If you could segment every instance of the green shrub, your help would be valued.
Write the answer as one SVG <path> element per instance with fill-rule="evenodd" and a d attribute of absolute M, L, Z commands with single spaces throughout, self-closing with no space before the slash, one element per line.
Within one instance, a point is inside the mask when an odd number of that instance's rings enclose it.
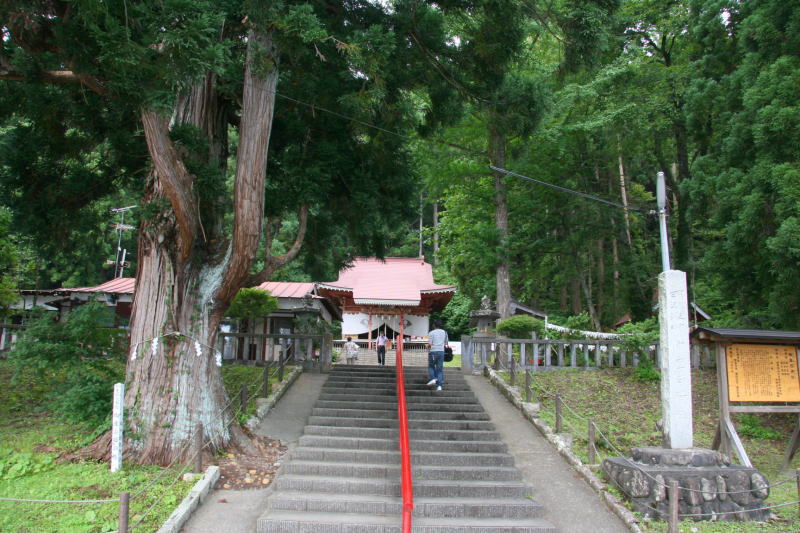
<path fill-rule="evenodd" d="M 782 438 L 782 435 L 778 432 L 764 426 L 758 416 L 754 414 L 740 414 L 738 417 L 738 432 L 742 435 L 759 439 L 774 440 Z"/>
<path fill-rule="evenodd" d="M 259 289 L 244 288 L 240 289 L 232 301 L 225 315 L 232 318 L 246 319 L 265 317 L 278 308 L 278 300 L 267 291 Z"/>
<path fill-rule="evenodd" d="M 633 377 L 637 380 L 643 382 L 660 381 L 660 373 L 655 369 L 651 360 L 645 357 L 640 359 L 638 365 L 633 372 Z"/>
<path fill-rule="evenodd" d="M 499 322 L 496 328 L 497 332 L 507 337 L 515 339 L 527 339 L 531 337 L 531 332 L 535 331 L 539 337 L 543 337 L 545 329 L 543 321 L 537 319 L 527 315 L 515 315 Z"/>
<path fill-rule="evenodd" d="M 124 380 L 125 350 L 126 340 L 119 330 L 97 327 L 107 315 L 107 310 L 103 304 L 93 302 L 73 309 L 64 322 L 55 322 L 51 316 L 42 315 L 30 322 L 11 352 L 9 358 L 19 377 L 31 370 L 35 372 L 38 380 L 49 390 L 47 395 L 52 410 L 70 421 L 99 424 L 110 415 L 114 383 Z"/>

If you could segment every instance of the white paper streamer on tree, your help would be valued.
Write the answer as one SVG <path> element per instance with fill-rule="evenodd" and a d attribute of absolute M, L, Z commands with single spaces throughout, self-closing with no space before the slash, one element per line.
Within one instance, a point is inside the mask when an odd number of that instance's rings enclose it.
<path fill-rule="evenodd" d="M 202 356 L 202 347 L 199 341 L 195 340 L 195 344 L 196 356 L 198 357 Z"/>
<path fill-rule="evenodd" d="M 154 358 L 157 355 L 159 342 L 159 338 L 157 336 L 155 339 L 154 337 L 151 347 L 151 354 Z"/>

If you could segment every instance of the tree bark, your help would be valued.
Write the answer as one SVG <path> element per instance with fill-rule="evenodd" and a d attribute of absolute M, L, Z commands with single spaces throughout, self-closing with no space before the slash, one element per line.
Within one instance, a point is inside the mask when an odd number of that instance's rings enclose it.
<path fill-rule="evenodd" d="M 618 139 L 618 163 L 619 173 L 620 191 L 622 203 L 626 208 L 628 207 L 627 186 L 627 180 L 623 160 L 621 147 Z M 632 246 L 630 218 L 627 208 L 624 212 L 624 216 L 626 236 L 626 242 L 629 248 Z"/>
<path fill-rule="evenodd" d="M 511 300 L 510 283 L 510 273 L 508 255 L 508 211 L 507 194 L 503 174 L 499 172 L 494 172 L 495 198 L 495 214 L 496 228 L 499 241 L 496 273 L 497 311 L 500 315 L 501 320 L 509 317 Z M 489 132 L 489 149 L 490 159 L 493 165 L 500 168 L 505 168 L 506 141 L 503 135 L 494 129 Z"/>
<path fill-rule="evenodd" d="M 236 444 L 240 434 L 229 411 L 219 369 L 221 355 L 214 350 L 219 323 L 232 298 L 246 279 L 262 234 L 266 161 L 278 73 L 275 47 L 269 34 L 251 30 L 248 38 L 238 156 L 234 192 L 233 236 L 226 253 L 217 254 L 212 244 L 198 238 L 203 230 L 193 188 L 194 182 L 167 135 L 167 123 L 150 110 L 143 111 L 142 118 L 153 167 L 145 200 L 155 205 L 167 198 L 169 207 L 142 223 L 139 242 L 137 282 L 131 320 L 131 348 L 127 367 L 128 456 L 141 463 L 166 464 L 189 455 L 194 431 L 200 424 L 206 441 L 210 441 L 213 449 Z M 195 87 L 173 117 L 173 124 L 187 119 L 212 139 L 223 139 L 213 124 L 219 124 L 211 110 L 213 84 Z M 210 159 L 223 143 L 212 141 Z"/>

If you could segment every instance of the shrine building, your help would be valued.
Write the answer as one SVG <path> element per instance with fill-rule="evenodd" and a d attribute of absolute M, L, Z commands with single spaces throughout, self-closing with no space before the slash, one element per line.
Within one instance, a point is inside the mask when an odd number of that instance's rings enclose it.
<path fill-rule="evenodd" d="M 404 340 L 426 340 L 430 327 L 429 319 L 431 312 L 440 311 L 448 304 L 456 290 L 455 286 L 434 284 L 431 265 L 422 258 L 356 258 L 352 265 L 341 270 L 337 281 L 317 283 L 318 294 L 337 303 L 342 312 L 342 338 L 350 336 L 356 339 L 366 339 L 370 342 L 383 332 L 393 341 L 401 330 L 400 321 L 402 316 Z"/>

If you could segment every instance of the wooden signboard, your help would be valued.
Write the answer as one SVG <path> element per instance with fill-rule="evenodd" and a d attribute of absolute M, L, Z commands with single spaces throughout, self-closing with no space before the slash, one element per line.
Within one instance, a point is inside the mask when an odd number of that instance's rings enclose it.
<path fill-rule="evenodd" d="M 727 347 L 727 370 L 729 401 L 738 402 L 800 402 L 800 375 L 798 371 L 797 347 L 793 346 L 758 344 L 732 344 Z"/>

